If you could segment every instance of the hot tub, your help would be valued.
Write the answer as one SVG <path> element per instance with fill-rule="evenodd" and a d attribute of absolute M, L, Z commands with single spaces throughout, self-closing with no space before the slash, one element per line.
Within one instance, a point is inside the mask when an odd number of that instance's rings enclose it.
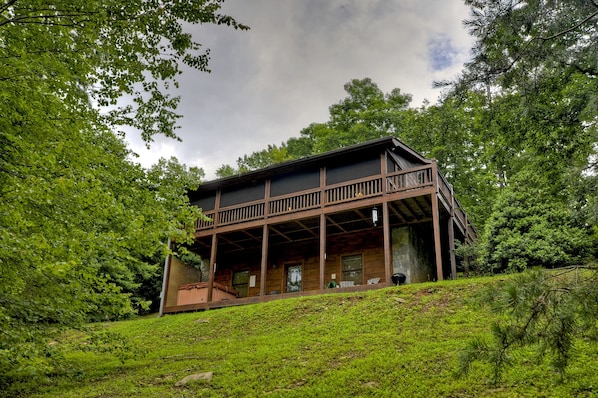
<path fill-rule="evenodd" d="M 177 305 L 183 305 L 201 303 L 207 302 L 208 298 L 208 282 L 197 282 L 179 286 L 178 290 Z M 212 301 L 235 300 L 238 294 L 237 290 L 229 289 L 228 287 L 214 281 L 212 292 Z"/>

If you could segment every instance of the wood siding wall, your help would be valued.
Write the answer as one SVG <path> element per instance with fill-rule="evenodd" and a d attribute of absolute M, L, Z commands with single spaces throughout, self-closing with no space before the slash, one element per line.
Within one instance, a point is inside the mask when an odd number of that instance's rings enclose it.
<path fill-rule="evenodd" d="M 332 237 L 327 242 L 327 254 L 325 272 L 325 285 L 331 281 L 331 275 L 336 273 L 336 281 L 340 282 L 342 278 L 341 260 L 344 255 L 363 254 L 363 284 L 367 284 L 367 279 L 380 278 L 380 284 L 385 282 L 383 239 L 382 227 L 368 231 Z M 296 243 L 271 248 L 267 258 L 269 258 L 266 276 L 266 294 L 273 292 L 285 293 L 285 273 L 287 265 L 302 264 L 302 291 L 319 290 L 319 260 L 318 241 L 314 240 L 304 243 Z M 261 274 L 260 270 L 261 254 L 256 252 L 229 256 L 221 253 L 215 277 L 215 281 L 232 289 L 232 276 L 233 272 L 249 270 L 251 275 L 256 275 L 256 286 L 248 288 L 248 297 L 259 296 Z"/>
<path fill-rule="evenodd" d="M 187 266 L 174 257 L 171 257 L 170 272 L 168 283 L 167 294 L 165 300 L 165 306 L 167 307 L 176 306 L 179 286 L 195 282 L 199 282 L 201 279 L 201 272 L 194 268 Z"/>

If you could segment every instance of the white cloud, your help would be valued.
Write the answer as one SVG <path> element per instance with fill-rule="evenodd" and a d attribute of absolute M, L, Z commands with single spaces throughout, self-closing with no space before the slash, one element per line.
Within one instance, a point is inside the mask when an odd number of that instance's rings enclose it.
<path fill-rule="evenodd" d="M 328 107 L 344 97 L 343 85 L 351 79 L 369 77 L 386 93 L 397 87 L 414 97 L 412 105 L 417 106 L 426 98 L 434 102 L 440 93 L 431 87 L 435 80 L 450 79 L 456 75 L 467 58 L 471 42 L 461 23 L 468 13 L 461 0 L 345 0 L 226 0 L 221 11 L 252 27 L 250 31 L 242 32 L 219 26 L 194 26 L 194 34 L 200 42 L 211 49 L 211 74 L 189 71 L 182 75 L 180 111 L 184 116 L 178 132 L 184 143 L 159 138 L 152 148 L 152 153 L 142 154 L 144 160 L 157 159 L 164 154 L 176 155 L 182 163 L 203 167 L 208 178 L 213 178 L 215 170 L 223 163 L 234 163 L 239 156 L 262 149 L 271 143 L 279 143 L 299 134 L 300 130 L 312 122 L 322 122 L 328 119 Z M 440 69 L 438 62 L 444 55 L 448 56 Z M 131 140 L 137 149 L 142 145 L 135 138 Z"/>

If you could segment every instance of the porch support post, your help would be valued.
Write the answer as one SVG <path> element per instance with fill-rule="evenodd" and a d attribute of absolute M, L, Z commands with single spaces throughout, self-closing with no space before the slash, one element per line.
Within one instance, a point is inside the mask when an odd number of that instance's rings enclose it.
<path fill-rule="evenodd" d="M 387 286 L 391 286 L 392 284 L 391 278 L 392 270 L 391 238 L 389 220 L 389 208 L 388 203 L 385 199 L 382 204 L 383 220 L 383 238 L 385 274 L 385 281 Z"/>
<path fill-rule="evenodd" d="M 167 248 L 168 252 L 164 265 L 164 271 L 162 289 L 160 296 L 160 300 L 159 317 L 162 317 L 165 305 L 168 292 L 168 285 L 170 274 L 171 252 L 170 254 L 171 248 L 171 240 L 172 239 L 168 238 Z"/>
<path fill-rule="evenodd" d="M 433 231 L 434 235 L 435 251 L 436 264 L 437 274 L 437 280 L 439 281 L 443 280 L 442 254 L 441 251 L 441 236 L 440 232 L 439 211 L 439 207 L 437 194 L 434 192 L 431 196 L 432 207 Z"/>
<path fill-rule="evenodd" d="M 265 296 L 266 284 L 266 277 L 268 258 L 269 234 L 269 229 L 267 224 L 264 224 L 263 227 L 262 250 L 261 261 L 260 284 L 260 296 Z"/>
<path fill-rule="evenodd" d="M 319 288 L 321 291 L 324 290 L 325 275 L 326 253 L 326 217 L 324 213 L 324 208 L 327 200 L 326 195 L 325 186 L 326 188 L 326 174 L 327 172 L 326 167 L 320 167 L 320 209 L 321 207 L 320 219 L 319 236 L 320 242 L 319 249 L 320 268 L 319 277 Z"/>
<path fill-rule="evenodd" d="M 208 281 L 208 288 L 207 301 L 208 303 L 212 302 L 212 293 L 214 282 L 216 269 L 215 269 L 217 249 L 217 241 L 218 241 L 216 232 L 212 236 L 211 252 L 210 259 L 210 271 Z"/>
<path fill-rule="evenodd" d="M 455 211 L 455 207 L 454 194 L 452 186 L 450 186 L 451 200 L 450 216 L 448 222 L 448 234 L 450 258 L 451 273 L 451 277 L 453 280 L 457 279 L 457 275 L 455 253 L 455 242 L 454 231 Z"/>
<path fill-rule="evenodd" d="M 454 230 L 454 226 L 453 224 L 454 220 L 453 216 L 448 219 L 448 231 L 449 247 L 450 255 L 451 277 L 453 279 L 457 279 L 456 261 L 455 254 Z"/>
<path fill-rule="evenodd" d="M 321 213 L 320 216 L 320 274 L 319 278 L 320 286 L 320 290 L 324 290 L 325 275 L 326 255 L 326 218 L 324 213 Z"/>

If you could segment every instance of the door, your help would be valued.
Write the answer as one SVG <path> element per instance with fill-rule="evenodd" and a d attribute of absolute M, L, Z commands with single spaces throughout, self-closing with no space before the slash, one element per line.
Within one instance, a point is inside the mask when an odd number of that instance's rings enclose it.
<path fill-rule="evenodd" d="M 233 275 L 232 281 L 233 289 L 238 292 L 238 297 L 248 297 L 249 270 L 245 271 L 235 272 Z"/>
<path fill-rule="evenodd" d="M 302 264 L 296 264 L 288 264 L 286 267 L 286 292 L 289 293 L 294 292 L 298 292 L 302 291 Z"/>

